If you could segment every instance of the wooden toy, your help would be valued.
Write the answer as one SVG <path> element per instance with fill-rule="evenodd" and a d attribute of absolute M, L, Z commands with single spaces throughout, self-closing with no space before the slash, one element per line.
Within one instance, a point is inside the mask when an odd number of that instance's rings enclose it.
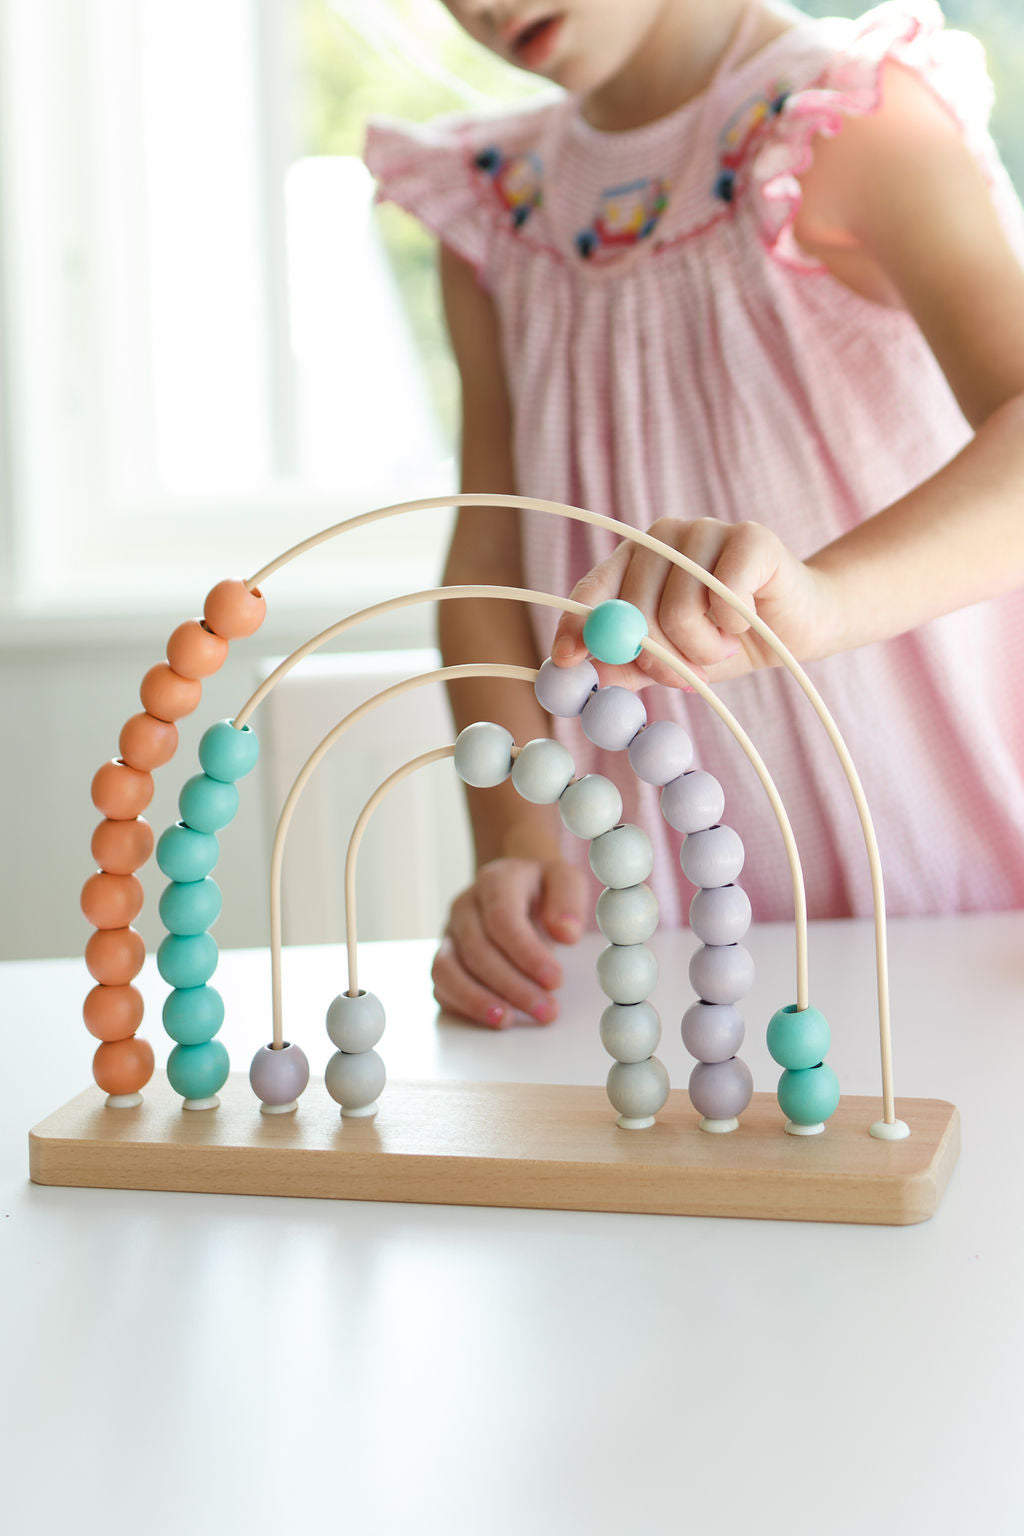
<path fill-rule="evenodd" d="M 120 731 L 120 756 L 99 768 L 91 795 L 103 817 L 91 843 L 99 868 L 84 884 L 81 908 L 95 929 L 85 951 L 93 986 L 82 1012 L 97 1041 L 93 1086 L 30 1133 L 31 1177 L 47 1184 L 909 1224 L 934 1214 L 959 1152 L 958 1111 L 942 1101 L 894 1099 L 883 879 L 870 811 L 847 747 L 813 683 L 771 630 L 711 575 L 648 535 L 582 509 L 530 498 L 468 494 L 399 504 L 357 516 L 298 544 L 246 580 L 220 581 L 206 599 L 203 618 L 179 625 L 139 690 L 143 708 Z M 742 614 L 802 687 L 832 743 L 862 825 L 874 897 L 881 1101 L 844 1097 L 827 1059 L 830 1028 L 809 998 L 807 902 L 799 854 L 781 794 L 748 735 L 703 679 L 649 637 L 639 610 L 616 600 L 593 608 L 553 594 L 505 587 L 450 587 L 397 597 L 339 620 L 284 660 L 230 720 L 213 723 L 199 742 L 199 768 L 181 788 L 179 821 L 156 839 L 142 816 L 153 793 L 152 771 L 170 760 L 178 743 L 175 721 L 198 706 L 203 680 L 225 662 L 230 642 L 254 634 L 266 613 L 263 585 L 284 564 L 338 535 L 378 519 L 456 504 L 513 507 L 589 522 L 649 548 L 694 575 Z M 591 867 L 604 887 L 595 916 L 608 945 L 598 959 L 598 983 L 607 1000 L 595 1039 L 612 1058 L 606 1089 L 523 1085 L 386 1083 L 384 1005 L 359 987 L 356 882 L 359 845 L 370 817 L 389 789 L 423 765 L 449 757 L 465 782 L 483 789 L 510 780 L 528 801 L 555 804 L 568 831 L 588 841 Z M 766 1044 L 782 1070 L 777 1095 L 753 1092 L 751 1073 L 737 1053 L 745 1031 L 738 1005 L 753 982 L 753 960 L 742 942 L 752 914 L 739 880 L 745 856 L 740 836 L 726 823 L 722 786 L 697 766 L 684 728 L 663 720 L 648 725 L 642 700 L 624 688 L 602 687 L 590 661 L 569 669 L 470 664 L 447 667 L 388 688 L 341 719 L 312 750 L 280 809 L 269 871 L 273 1039 L 257 1049 L 247 1077 L 233 1073 L 218 1034 L 225 1008 L 212 982 L 219 954 L 209 930 L 220 912 L 217 833 L 231 821 L 260 748 L 250 720 L 269 693 L 306 655 L 364 620 L 413 603 L 509 597 L 585 615 L 584 639 L 599 662 L 629 662 L 644 648 L 676 672 L 718 715 L 758 775 L 781 831 L 793 889 L 796 960 L 795 996 L 770 1018 Z M 482 721 L 396 770 L 376 789 L 355 823 L 345 864 L 348 989 L 328 1004 L 326 1023 L 332 1053 L 314 1086 L 303 1046 L 285 1038 L 281 977 L 281 870 L 289 823 L 310 776 L 344 733 L 380 703 L 411 688 L 466 677 L 521 678 L 552 715 L 579 719 L 589 740 L 624 755 L 624 768 L 660 790 L 662 813 L 683 836 L 681 867 L 697 890 L 691 907 L 693 999 L 683 1014 L 682 1040 L 696 1060 L 687 1091 L 673 1090 L 659 1058 L 660 1019 L 649 1001 L 658 966 L 648 942 L 657 928 L 658 904 L 648 885 L 652 844 L 642 827 L 621 823 L 622 795 L 602 774 L 576 775 L 571 753 L 551 738 L 516 744 L 501 722 Z M 155 844 L 156 860 L 169 881 L 158 906 L 166 931 L 156 963 L 169 988 L 162 1023 L 174 1043 L 164 1072 L 154 1077 L 154 1049 L 140 1036 L 143 942 L 131 925 L 144 900 L 137 873 Z"/>

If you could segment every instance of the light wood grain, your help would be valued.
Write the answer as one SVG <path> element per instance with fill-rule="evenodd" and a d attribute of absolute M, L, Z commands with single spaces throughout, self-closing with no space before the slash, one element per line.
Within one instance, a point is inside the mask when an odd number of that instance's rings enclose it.
<path fill-rule="evenodd" d="M 673 1092 L 654 1128 L 627 1132 L 616 1126 L 602 1088 L 520 1084 L 390 1083 L 373 1120 L 343 1120 L 319 1083 L 312 1083 L 295 1115 L 263 1116 L 242 1074 L 230 1077 L 216 1112 L 186 1112 L 161 1075 L 147 1090 L 144 1104 L 132 1110 L 107 1110 L 101 1091 L 90 1087 L 30 1133 L 30 1176 L 38 1184 L 198 1192 L 904 1225 L 927 1220 L 937 1208 L 959 1152 L 959 1114 L 953 1105 L 937 1100 L 900 1100 L 896 1109 L 913 1130 L 910 1139 L 892 1144 L 870 1138 L 867 1127 L 880 1116 L 878 1100 L 844 1098 L 824 1135 L 812 1139 L 787 1136 L 774 1095 L 756 1094 L 738 1132 L 722 1137 L 703 1133 L 685 1092 Z"/>

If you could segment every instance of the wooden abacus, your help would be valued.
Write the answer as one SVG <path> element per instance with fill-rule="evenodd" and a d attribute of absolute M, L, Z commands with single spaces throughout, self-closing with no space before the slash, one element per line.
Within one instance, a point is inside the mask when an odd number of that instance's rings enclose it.
<path fill-rule="evenodd" d="M 958 1111 L 938 1100 L 894 1099 L 883 877 L 870 811 L 849 751 L 813 683 L 769 627 L 713 576 L 651 536 L 586 510 L 531 498 L 469 494 L 397 504 L 352 518 L 294 546 L 247 580 L 220 582 L 206 599 L 203 618 L 181 624 L 139 691 L 144 708 L 120 732 L 120 756 L 96 772 L 91 795 L 103 817 L 91 844 L 99 869 L 83 887 L 82 910 L 95 927 L 85 957 L 96 984 L 84 1002 L 85 1025 L 98 1039 L 92 1086 L 30 1133 L 31 1178 L 44 1184 L 907 1224 L 933 1215 L 959 1153 Z M 562 596 L 505 587 L 448 587 L 396 597 L 338 621 L 291 653 L 229 720 L 213 724 L 199 743 L 201 770 L 181 789 L 180 818 L 156 843 L 157 863 L 170 880 L 159 905 L 168 934 L 157 952 L 158 971 L 171 987 L 162 1015 L 173 1044 L 165 1073 L 154 1075 L 153 1048 L 137 1035 L 144 1005 L 134 982 L 144 961 L 144 942 L 131 925 L 144 900 L 136 872 L 154 849 L 153 833 L 141 815 L 153 793 L 152 771 L 174 756 L 177 720 L 198 706 L 203 679 L 224 663 L 230 641 L 254 634 L 265 616 L 262 586 L 281 566 L 330 539 L 378 519 L 451 504 L 516 508 L 586 521 L 644 546 L 691 573 L 740 613 L 802 687 L 832 743 L 863 828 L 874 906 L 882 1116 L 873 1098 L 843 1098 L 827 1062 L 828 1026 L 809 1000 L 807 912 L 800 858 L 782 797 L 751 739 L 703 678 L 647 636 L 642 614 L 617 600 L 591 609 Z M 377 1046 L 384 1031 L 384 1006 L 359 988 L 355 875 L 360 841 L 372 812 L 394 784 L 426 764 L 448 756 L 466 782 L 485 788 L 509 777 L 526 799 L 558 805 L 566 828 L 589 841 L 591 867 L 605 885 L 596 916 L 609 945 L 598 960 L 598 978 L 607 998 L 600 1038 L 613 1060 L 606 1099 L 596 1088 L 503 1084 L 389 1084 Z M 264 698 L 306 655 L 365 620 L 413 603 L 511 597 L 585 616 L 584 638 L 598 661 L 626 662 L 645 649 L 676 673 L 715 711 L 753 766 L 778 822 L 791 874 L 796 942 L 795 1002 L 777 1010 L 768 1028 L 768 1049 L 783 1069 L 777 1095 L 753 1093 L 751 1075 L 735 1053 L 744 1029 L 735 1005 L 752 983 L 752 962 L 743 944 L 751 906 L 735 881 L 743 862 L 742 843 L 720 819 L 724 801 L 718 781 L 692 765 L 692 748 L 683 729 L 666 720 L 647 726 L 642 702 L 625 689 L 601 688 L 590 661 L 569 669 L 464 664 L 406 680 L 358 706 L 320 740 L 296 777 L 280 813 L 269 867 L 273 1040 L 256 1051 L 246 1084 L 218 1039 L 224 1004 L 209 983 L 219 956 L 208 930 L 220 912 L 216 835 L 238 808 L 237 782 L 255 765 L 259 746 L 248 722 Z M 348 728 L 390 697 L 427 683 L 482 676 L 529 680 L 549 713 L 580 717 L 585 734 L 600 747 L 625 749 L 637 777 L 660 788 L 664 815 L 683 834 L 682 867 L 697 888 L 690 925 L 702 943 L 690 965 L 698 999 L 683 1017 L 683 1039 L 697 1059 L 688 1092 L 673 1091 L 655 1055 L 661 1024 L 647 999 L 658 969 L 646 942 L 657 925 L 657 902 L 647 886 L 651 843 L 642 828 L 620 824 L 621 796 L 611 781 L 595 774 L 577 779 L 569 752 L 552 739 L 517 746 L 501 724 L 482 721 L 395 771 L 372 795 L 352 830 L 345 870 L 348 989 L 327 1008 L 327 1030 L 335 1049 L 316 1091 L 298 1107 L 310 1077 L 306 1053 L 283 1036 L 281 870 L 289 824 L 305 784 Z"/>

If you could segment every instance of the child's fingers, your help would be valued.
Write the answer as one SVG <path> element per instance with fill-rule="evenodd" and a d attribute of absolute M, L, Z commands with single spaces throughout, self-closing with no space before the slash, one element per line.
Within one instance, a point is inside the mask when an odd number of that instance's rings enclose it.
<path fill-rule="evenodd" d="M 584 925 L 584 912 L 587 899 L 587 881 L 582 869 L 560 861 L 546 865 L 543 872 L 541 893 L 536 914 L 539 922 L 551 937 L 559 942 L 568 944 L 577 942 L 582 933 Z"/>
<path fill-rule="evenodd" d="M 570 594 L 573 599 L 592 607 L 608 599 L 619 595 L 624 573 L 629 564 L 633 548 L 629 541 L 623 541 L 607 559 L 591 569 L 576 585 Z M 556 628 L 551 655 L 556 665 L 565 666 L 577 664 L 587 656 L 587 648 L 583 640 L 585 617 L 569 613 L 563 613 Z"/>
<path fill-rule="evenodd" d="M 551 1021 L 558 1012 L 549 990 L 561 981 L 560 968 L 530 919 L 529 911 L 540 887 L 540 866 L 523 861 L 499 860 L 482 868 L 473 885 L 454 900 L 445 937 L 451 941 L 439 951 L 434 968 L 435 994 L 441 1004 L 487 1024 L 496 1005 L 526 1013 L 543 1024 Z"/>
<path fill-rule="evenodd" d="M 714 574 L 749 608 L 756 611 L 757 597 L 777 573 L 784 548 L 778 538 L 767 528 L 752 522 L 734 525 L 722 549 Z M 718 594 L 709 593 L 709 615 L 721 631 L 736 636 L 743 634 L 750 628 L 749 622 Z"/>

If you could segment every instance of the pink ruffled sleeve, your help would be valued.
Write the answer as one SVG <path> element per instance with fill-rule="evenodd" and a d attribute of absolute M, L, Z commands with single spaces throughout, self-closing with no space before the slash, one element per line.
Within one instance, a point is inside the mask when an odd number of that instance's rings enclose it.
<path fill-rule="evenodd" d="M 994 189 L 1010 224 L 1019 210 L 987 128 L 994 97 L 981 43 L 967 34 L 948 29 L 936 0 L 887 0 L 854 23 L 835 22 L 836 50 L 824 71 L 811 85 L 790 94 L 770 132 L 752 159 L 750 177 L 757 222 L 766 245 L 780 260 L 806 270 L 820 267 L 797 244 L 793 230 L 802 195 L 799 177 L 812 164 L 814 138 L 839 134 L 846 117 L 871 115 L 881 107 L 883 70 L 892 61 L 915 73 L 947 107 Z"/>
<path fill-rule="evenodd" d="M 474 164 L 479 128 L 471 120 L 449 119 L 418 126 L 380 117 L 369 124 L 363 157 L 377 184 L 377 198 L 392 201 L 415 216 L 480 274 L 485 266 L 490 242 L 491 222 L 481 196 Z"/>

